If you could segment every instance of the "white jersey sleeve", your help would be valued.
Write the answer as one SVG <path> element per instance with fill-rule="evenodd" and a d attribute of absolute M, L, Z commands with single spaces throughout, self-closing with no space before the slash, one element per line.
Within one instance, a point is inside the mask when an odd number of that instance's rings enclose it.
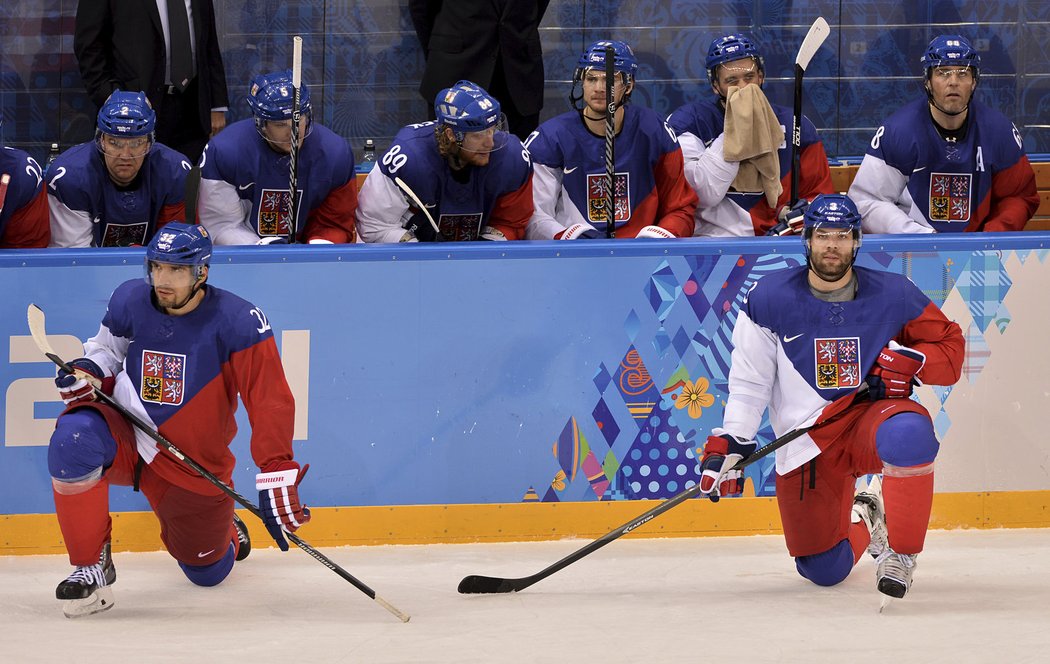
<path fill-rule="evenodd" d="M 365 243 L 399 243 L 406 233 L 405 225 L 412 217 L 410 207 L 404 194 L 393 180 L 375 167 L 366 178 L 359 193 L 356 211 L 356 222 L 359 235 Z"/>
<path fill-rule="evenodd" d="M 533 163 L 533 188 L 534 210 L 533 215 L 529 221 L 526 232 L 526 239 L 533 240 L 552 240 L 557 234 L 566 230 L 566 226 L 558 221 L 558 207 L 561 200 L 563 174 L 562 169 L 541 164 Z"/>
<path fill-rule="evenodd" d="M 218 245 L 253 245 L 258 243 L 260 236 L 246 224 L 251 208 L 251 201 L 240 199 L 235 186 L 229 182 L 201 177 L 198 199 L 198 222 L 204 226 L 212 236 L 213 242 Z"/>
<path fill-rule="evenodd" d="M 84 343 L 84 357 L 93 361 L 104 371 L 107 376 L 113 376 L 118 374 L 122 371 L 124 362 L 130 343 L 129 339 L 114 335 L 106 325 L 100 325 L 98 333 Z"/>
<path fill-rule="evenodd" d="M 49 192 L 48 197 L 51 235 L 49 247 L 67 248 L 90 247 L 93 239 L 93 220 L 87 211 L 73 210 L 68 207 L 53 194 Z"/>
<path fill-rule="evenodd" d="M 921 212 L 915 206 L 907 187 L 909 177 L 875 155 L 866 154 L 848 192 L 849 197 L 854 201 L 861 215 L 863 232 L 876 234 L 915 233 L 933 233 L 934 229 L 929 226 Z"/>
<path fill-rule="evenodd" d="M 685 158 L 684 168 L 686 179 L 697 194 L 699 208 L 711 207 L 723 201 L 739 170 L 739 162 L 726 162 L 723 151 L 724 134 L 719 135 L 706 149 L 698 137 L 687 131 L 677 136 Z"/>
<path fill-rule="evenodd" d="M 731 434 L 749 440 L 754 439 L 761 424 L 763 414 L 772 398 L 773 386 L 776 382 L 779 344 L 773 332 L 760 326 L 750 319 L 745 311 L 740 310 L 733 332 L 734 349 L 731 356 L 731 370 L 729 378 L 730 395 L 727 400 L 722 427 Z"/>

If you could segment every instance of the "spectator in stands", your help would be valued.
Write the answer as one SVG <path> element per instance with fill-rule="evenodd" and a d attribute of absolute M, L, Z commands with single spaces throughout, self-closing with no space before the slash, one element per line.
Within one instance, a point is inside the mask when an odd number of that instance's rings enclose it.
<path fill-rule="evenodd" d="M 1021 137 L 1013 124 L 1002 113 L 973 99 L 980 77 L 980 57 L 967 40 L 960 35 L 941 35 L 932 40 L 922 58 L 925 95 L 897 111 L 877 130 L 848 193 L 862 214 L 865 233 L 918 233 L 1022 230 L 1039 206 L 1034 172 L 1023 150 Z"/>
<path fill-rule="evenodd" d="M 96 137 L 93 141 L 73 146 L 57 157 L 48 170 L 48 197 L 51 219 L 51 247 L 78 247 L 145 246 L 159 229 L 169 222 L 185 220 L 185 182 L 191 166 L 185 156 L 155 140 L 155 114 L 144 92 L 113 92 L 97 115 Z"/>

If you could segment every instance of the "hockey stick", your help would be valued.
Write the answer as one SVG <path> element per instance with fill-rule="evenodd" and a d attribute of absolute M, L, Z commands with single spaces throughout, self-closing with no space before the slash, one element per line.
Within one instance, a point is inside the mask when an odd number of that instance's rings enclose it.
<path fill-rule="evenodd" d="M 402 180 L 398 177 L 394 177 L 394 182 L 415 204 L 423 213 L 429 222 L 435 233 L 435 242 L 445 241 L 444 235 L 442 235 L 438 226 L 426 207 L 411 188 Z"/>
<path fill-rule="evenodd" d="M 293 101 L 291 119 L 291 137 L 289 171 L 289 222 L 288 241 L 290 245 L 295 243 L 298 210 L 297 196 L 298 192 L 298 161 L 301 109 L 302 46 L 302 40 L 301 36 L 294 36 L 293 41 L 293 56 L 292 77 Z"/>
<path fill-rule="evenodd" d="M 527 577 L 517 578 L 505 578 L 471 575 L 462 579 L 458 587 L 458 592 L 464 594 L 490 594 L 515 592 L 520 591 L 555 573 L 632 531 L 683 502 L 700 494 L 700 483 L 666 500 L 633 520 L 597 539 L 537 573 Z M 839 399 L 837 409 L 833 405 L 830 415 L 810 426 L 795 429 L 778 438 L 735 464 L 732 470 L 740 470 L 754 463 L 806 433 L 831 421 L 866 394 L 866 383 L 860 389 Z"/>
<path fill-rule="evenodd" d="M 614 145 L 615 123 L 615 114 L 616 110 L 614 97 L 615 75 L 615 50 L 611 45 L 605 47 L 605 87 L 607 107 L 606 112 L 605 140 L 606 192 L 607 219 L 606 236 L 611 239 L 615 237 L 615 168 L 615 149 Z"/>
<path fill-rule="evenodd" d="M 793 206 L 798 200 L 801 139 L 803 79 L 805 71 L 814 55 L 829 35 L 830 31 L 829 25 L 823 17 L 818 17 L 811 26 L 801 45 L 795 61 L 793 125 L 791 147 L 791 165 L 790 200 L 789 205 Z"/>
<path fill-rule="evenodd" d="M 151 426 L 101 390 L 98 386 L 93 385 L 94 393 L 97 399 L 113 408 L 130 421 L 133 425 L 151 438 L 160 446 L 261 520 L 263 516 L 258 507 L 252 503 L 190 457 L 186 455 Z M 389 611 L 404 623 L 411 618 L 381 598 L 369 587 L 349 573 L 333 561 L 293 533 L 285 532 L 286 537 L 313 558 L 324 565 Z M 60 368 L 70 373 L 85 375 L 63 361 L 53 350 L 47 338 L 44 312 L 34 304 L 29 304 L 27 311 L 27 318 L 33 340 L 43 354 Z"/>

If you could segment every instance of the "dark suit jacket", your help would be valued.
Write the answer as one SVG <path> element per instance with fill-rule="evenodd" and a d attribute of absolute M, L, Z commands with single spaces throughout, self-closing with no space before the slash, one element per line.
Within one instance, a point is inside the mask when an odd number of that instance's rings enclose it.
<path fill-rule="evenodd" d="M 512 96 L 511 100 L 499 99 L 504 105 L 509 101 L 523 115 L 538 113 L 542 107 L 544 87 L 544 72 L 538 27 L 550 0 L 409 0 L 412 21 L 428 61 L 420 87 L 423 98 L 431 104 L 439 91 L 464 78 L 489 89 L 492 81 L 497 57 L 501 57 L 503 70 Z"/>
<path fill-rule="evenodd" d="M 166 50 L 156 0 L 79 0 L 77 8 L 74 41 L 74 49 L 85 86 L 90 97 L 100 108 L 114 88 L 130 91 L 145 91 L 153 106 L 158 108 L 164 94 Z M 229 105 L 224 68 L 216 32 L 212 0 L 192 0 L 193 27 L 195 39 L 199 113 L 202 127 L 207 135 L 211 128 L 210 109 Z"/>

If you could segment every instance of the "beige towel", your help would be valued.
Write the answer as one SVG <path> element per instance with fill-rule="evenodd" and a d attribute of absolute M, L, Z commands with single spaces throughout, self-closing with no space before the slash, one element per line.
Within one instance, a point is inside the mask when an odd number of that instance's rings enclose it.
<path fill-rule="evenodd" d="M 740 168 L 732 186 L 737 190 L 746 192 L 763 191 L 768 204 L 774 209 L 783 189 L 780 180 L 780 167 L 777 153 L 785 138 L 784 132 L 766 97 L 758 85 L 752 84 L 742 88 L 730 87 L 727 95 L 724 131 L 724 156 L 727 161 L 740 161 Z"/>

